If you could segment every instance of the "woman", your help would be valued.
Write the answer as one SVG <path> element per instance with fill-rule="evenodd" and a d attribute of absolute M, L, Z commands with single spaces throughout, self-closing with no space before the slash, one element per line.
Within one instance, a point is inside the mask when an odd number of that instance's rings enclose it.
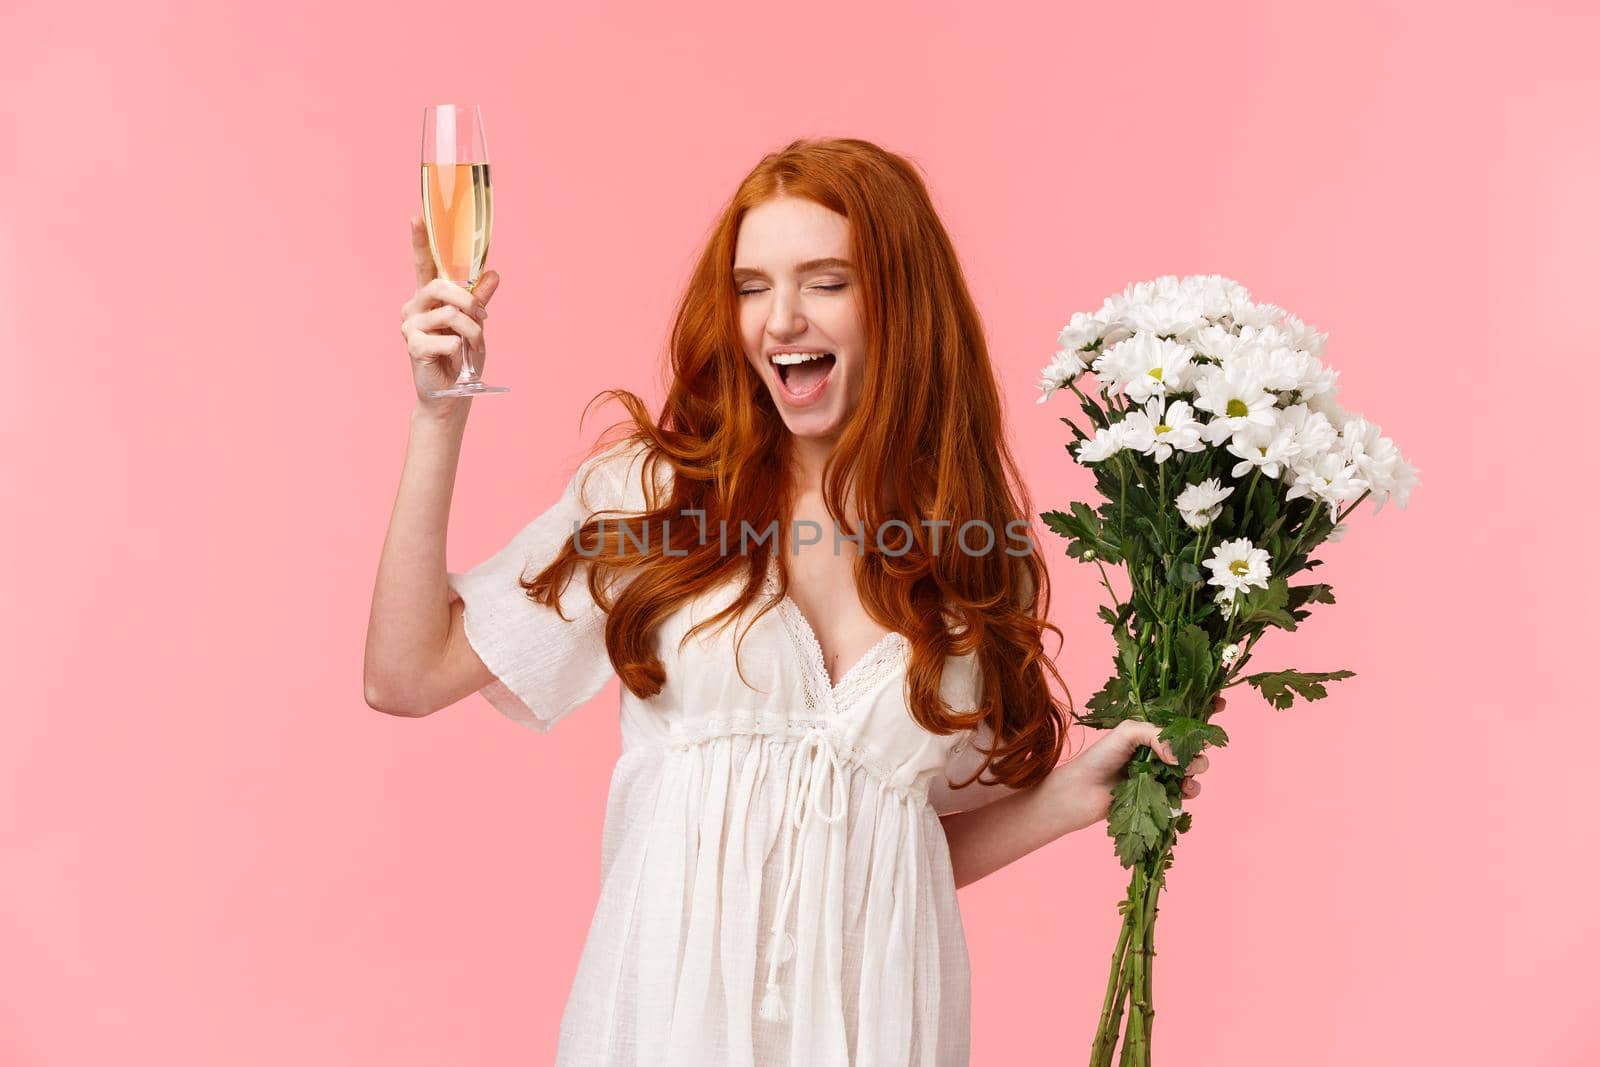
<path fill-rule="evenodd" d="M 445 571 L 444 546 L 450 491 L 470 401 L 426 397 L 455 378 L 462 344 L 484 356 L 484 317 L 500 278 L 490 271 L 473 294 L 434 278 L 424 232 L 412 220 L 418 291 L 401 310 L 418 396 L 405 470 L 379 572 L 367 650 L 368 703 L 395 714 L 427 715 L 479 690 L 501 712 L 541 732 L 592 697 L 613 674 L 622 679 L 622 752 L 613 776 L 602 846 L 602 891 L 560 1029 L 559 1064 L 966 1064 L 968 1052 L 968 963 L 955 890 L 1057 837 L 1106 817 L 1112 783 L 1142 744 L 1171 759 L 1152 725 L 1129 722 L 1063 764 L 1063 716 L 1046 684 L 1047 574 L 1026 533 L 1030 506 L 1004 441 L 996 378 L 953 249 L 913 166 L 865 141 L 796 142 L 761 161 L 729 202 L 683 296 L 671 342 L 672 378 L 660 417 L 620 389 L 632 426 L 582 462 L 562 497 L 494 555 L 464 574 Z"/>

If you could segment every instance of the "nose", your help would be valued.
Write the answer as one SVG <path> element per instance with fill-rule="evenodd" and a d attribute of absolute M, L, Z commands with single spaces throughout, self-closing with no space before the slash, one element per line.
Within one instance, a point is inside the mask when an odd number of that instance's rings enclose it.
<path fill-rule="evenodd" d="M 767 332 L 780 343 L 788 343 L 789 338 L 801 336 L 805 329 L 805 323 L 799 312 L 798 299 L 789 295 L 785 291 L 775 288 L 767 325 Z"/>

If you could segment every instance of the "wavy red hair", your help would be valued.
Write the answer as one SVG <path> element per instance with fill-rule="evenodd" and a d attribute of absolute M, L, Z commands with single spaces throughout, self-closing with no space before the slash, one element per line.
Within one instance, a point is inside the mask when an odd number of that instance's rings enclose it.
<path fill-rule="evenodd" d="M 648 510 L 633 521 L 635 539 L 624 543 L 615 523 L 588 522 L 543 571 L 522 583 L 531 596 L 553 606 L 575 568 L 588 563 L 590 591 L 607 611 L 607 650 L 622 684 L 641 699 L 659 693 L 667 674 L 647 639 L 653 627 L 688 599 L 730 580 L 745 584 L 729 607 L 694 627 L 725 626 L 760 599 L 771 547 L 723 553 L 714 534 L 701 544 L 697 522 L 681 517 L 684 509 L 701 509 L 708 531 L 727 521 L 731 542 L 743 521 L 762 532 L 789 515 L 789 433 L 766 388 L 743 354 L 732 268 L 741 219 L 755 206 L 777 196 L 805 197 L 847 218 L 867 341 L 862 395 L 823 472 L 823 497 L 837 518 L 851 499 L 865 531 L 856 563 L 856 586 L 867 614 L 911 640 L 907 704 L 919 725 L 941 735 L 985 723 L 994 739 L 972 781 L 991 770 L 993 781 L 1020 788 L 1038 783 L 1061 760 L 1065 722 L 1044 673 L 1068 690 L 1042 646 L 1043 631 L 1062 632 L 1048 621 L 1049 577 L 1031 533 L 1031 503 L 1005 440 L 1001 398 L 978 316 L 953 246 L 917 170 L 908 161 L 865 140 L 797 140 L 762 159 L 738 187 L 722 213 L 681 297 L 670 341 L 670 380 L 659 419 L 632 392 L 613 388 L 595 396 L 619 400 L 630 416 L 601 436 L 591 455 L 625 440 L 645 446 L 641 482 Z M 979 708 L 959 714 L 938 696 L 945 657 L 975 652 L 983 680 Z M 952 534 L 974 519 L 994 530 L 996 550 L 980 555 L 952 549 Z M 1003 551 L 1013 521 L 1027 522 L 1029 552 L 1017 556 Z M 886 529 L 885 541 L 895 554 L 906 548 L 904 527 L 882 525 L 896 518 L 910 526 L 912 545 L 900 555 L 881 552 L 871 531 Z M 936 553 L 925 520 L 947 520 Z M 672 555 L 655 534 L 670 519 Z M 614 597 L 608 575 L 631 574 Z M 652 533 L 647 551 L 636 544 L 640 525 Z"/>

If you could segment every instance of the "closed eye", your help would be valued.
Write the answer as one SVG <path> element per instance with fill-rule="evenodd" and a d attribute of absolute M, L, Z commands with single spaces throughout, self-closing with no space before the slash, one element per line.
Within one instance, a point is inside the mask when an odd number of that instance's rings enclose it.
<path fill-rule="evenodd" d="M 815 286 L 813 288 L 828 291 L 837 291 L 846 287 L 844 283 L 831 284 L 833 285 Z M 761 289 L 751 289 L 738 291 L 738 296 L 752 295 L 765 291 Z"/>

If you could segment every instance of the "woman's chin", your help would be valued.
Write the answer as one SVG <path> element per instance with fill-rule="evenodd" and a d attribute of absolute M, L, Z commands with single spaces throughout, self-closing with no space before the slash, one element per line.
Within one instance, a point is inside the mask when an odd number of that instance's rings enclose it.
<path fill-rule="evenodd" d="M 780 402 L 779 412 L 789 432 L 796 437 L 822 440 L 836 438 L 843 428 L 845 418 L 830 404 L 798 410 L 786 409 Z"/>

